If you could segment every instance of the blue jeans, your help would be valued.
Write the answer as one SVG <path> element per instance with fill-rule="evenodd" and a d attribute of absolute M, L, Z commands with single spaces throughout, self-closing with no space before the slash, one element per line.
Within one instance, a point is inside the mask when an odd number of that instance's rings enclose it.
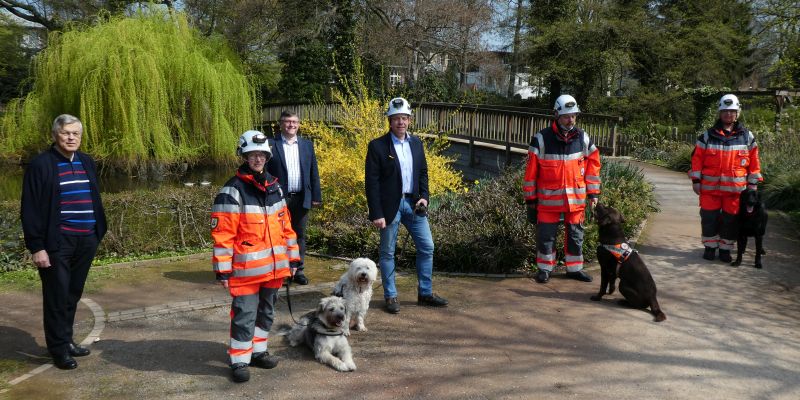
<path fill-rule="evenodd" d="M 380 231 L 380 257 L 379 262 L 385 299 L 397 297 L 395 282 L 395 251 L 400 223 L 402 223 L 410 233 L 416 248 L 416 267 L 418 279 L 418 294 L 423 296 L 432 295 L 432 273 L 434 245 L 427 217 L 414 214 L 412 199 L 403 198 L 398 211 L 391 222 L 387 221 L 387 226 Z"/>

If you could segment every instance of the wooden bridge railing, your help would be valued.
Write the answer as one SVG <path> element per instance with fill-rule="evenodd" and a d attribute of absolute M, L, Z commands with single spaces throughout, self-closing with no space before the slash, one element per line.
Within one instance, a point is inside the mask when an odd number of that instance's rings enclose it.
<path fill-rule="evenodd" d="M 418 103 L 412 105 L 414 112 L 414 124 L 418 129 L 425 128 L 433 132 L 446 133 L 451 137 L 467 140 L 471 145 L 475 142 L 480 142 L 504 146 L 509 153 L 512 149 L 527 149 L 532 135 L 552 123 L 552 115 L 546 110 L 533 110 L 518 107 L 466 104 L 436 103 Z M 592 138 L 605 154 L 618 156 L 627 155 L 631 148 L 618 135 L 618 125 L 621 121 L 620 117 L 596 114 L 582 113 L 579 118 L 579 126 L 589 133 Z M 302 120 L 335 123 L 341 109 L 338 103 L 309 104 L 274 104 L 265 106 L 262 111 L 262 120 L 266 126 L 277 123 L 282 110 L 290 110 L 297 113 Z"/>

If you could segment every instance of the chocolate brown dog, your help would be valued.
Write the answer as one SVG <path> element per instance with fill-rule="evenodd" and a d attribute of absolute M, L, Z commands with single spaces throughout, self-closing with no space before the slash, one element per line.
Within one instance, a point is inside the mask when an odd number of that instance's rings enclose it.
<path fill-rule="evenodd" d="M 661 310 L 656 298 L 657 291 L 655 282 L 645 264 L 637 252 L 630 247 L 625 237 L 622 226 L 625 218 L 614 208 L 598 204 L 593 211 L 593 215 L 599 227 L 599 243 L 596 255 L 601 266 L 601 285 L 598 294 L 590 298 L 595 301 L 599 301 L 606 294 L 614 293 L 616 279 L 619 278 L 619 292 L 624 296 L 625 300 L 620 301 L 621 304 L 642 309 L 649 307 L 657 323 L 665 320 L 666 316 Z"/>

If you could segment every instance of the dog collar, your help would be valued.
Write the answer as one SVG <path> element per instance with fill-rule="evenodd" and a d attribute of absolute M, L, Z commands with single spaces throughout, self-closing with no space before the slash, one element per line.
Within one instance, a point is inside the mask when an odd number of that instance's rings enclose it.
<path fill-rule="evenodd" d="M 315 333 L 320 335 L 327 336 L 339 336 L 343 335 L 343 331 L 340 329 L 329 329 L 324 326 L 319 318 L 316 318 L 312 325 L 313 330 L 314 329 Z"/>
<path fill-rule="evenodd" d="M 624 263 L 636 250 L 632 249 L 627 242 L 621 242 L 623 243 L 611 245 L 603 244 L 601 246 L 611 253 L 616 259 L 618 264 Z"/>

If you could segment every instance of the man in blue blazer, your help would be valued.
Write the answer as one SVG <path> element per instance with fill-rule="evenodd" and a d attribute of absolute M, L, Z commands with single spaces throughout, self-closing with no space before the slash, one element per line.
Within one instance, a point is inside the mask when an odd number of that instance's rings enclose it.
<path fill-rule="evenodd" d="M 272 156 L 267 165 L 268 172 L 278 179 L 280 186 L 284 192 L 291 218 L 291 225 L 297 236 L 301 259 L 300 263 L 292 265 L 293 271 L 293 282 L 302 285 L 308 284 L 308 280 L 303 271 L 306 246 L 305 229 L 308 217 L 308 212 L 311 208 L 321 205 L 322 199 L 317 161 L 312 141 L 298 136 L 299 124 L 298 114 L 284 110 L 280 117 L 280 133 L 274 137 L 272 145 Z"/>
<path fill-rule="evenodd" d="M 380 257 L 379 262 L 387 311 L 394 314 L 399 313 L 400 308 L 395 283 L 395 262 L 394 258 L 399 226 L 401 222 L 410 233 L 417 249 L 416 266 L 418 278 L 418 304 L 439 307 L 447 306 L 448 301 L 432 292 L 432 274 L 434 245 L 427 217 L 427 207 L 429 198 L 428 183 L 428 170 L 422 142 L 407 131 L 411 121 L 411 107 L 407 100 L 400 98 L 391 99 L 387 112 L 390 126 L 390 132 L 369 142 L 365 166 L 365 187 L 370 219 L 375 226 L 380 229 Z"/>

